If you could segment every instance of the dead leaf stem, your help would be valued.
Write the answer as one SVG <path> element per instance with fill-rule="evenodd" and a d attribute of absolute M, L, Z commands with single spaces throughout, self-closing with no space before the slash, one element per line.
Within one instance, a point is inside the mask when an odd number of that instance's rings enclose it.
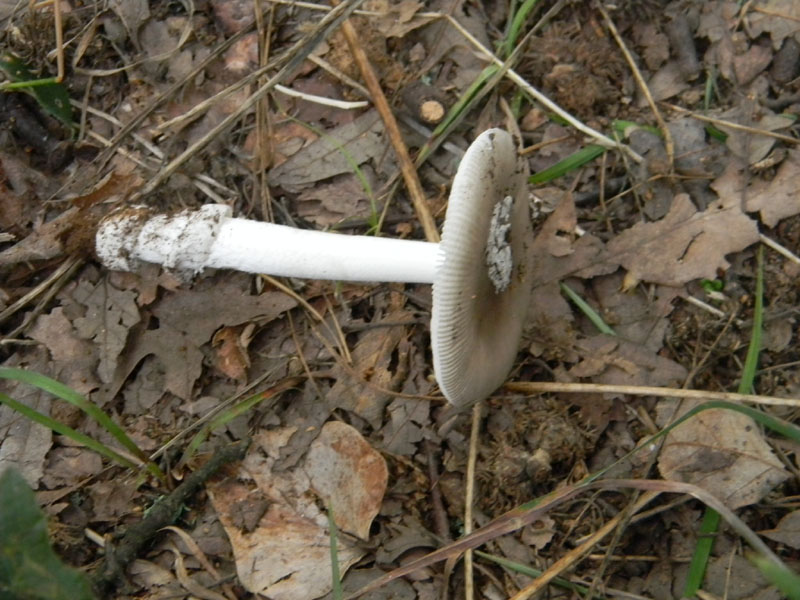
<path fill-rule="evenodd" d="M 719 400 L 733 402 L 743 402 L 770 405 L 800 407 L 800 399 L 784 398 L 779 398 L 768 396 L 741 394 L 735 393 L 647 386 L 636 386 L 582 383 L 540 382 L 509 382 L 504 385 L 506 390 L 528 394 L 551 393 L 611 393 L 644 396 L 658 396 L 676 398 L 687 398 L 703 400 Z"/>
<path fill-rule="evenodd" d="M 640 89 L 645 97 L 658 124 L 659 128 L 663 135 L 667 154 L 671 172 L 674 166 L 674 142 L 670 131 L 666 124 L 634 59 L 618 32 L 614 23 L 600 2 L 596 2 L 596 7 L 602 15 L 607 26 L 615 41 L 619 47 Z"/>

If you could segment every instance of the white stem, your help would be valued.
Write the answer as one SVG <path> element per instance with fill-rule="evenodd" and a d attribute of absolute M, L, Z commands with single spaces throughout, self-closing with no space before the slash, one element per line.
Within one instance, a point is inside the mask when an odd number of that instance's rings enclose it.
<path fill-rule="evenodd" d="M 224 222 L 212 247 L 206 265 L 215 268 L 229 268 L 249 272 L 314 279 L 327 279 L 331 280 L 433 283 L 438 244 L 419 241 L 328 233 L 241 219 L 229 219 Z"/>
<path fill-rule="evenodd" d="M 129 211 L 114 215 L 103 222 L 97 234 L 96 249 L 99 256 L 109 268 L 133 270 L 137 260 L 160 264 L 173 269 L 196 272 L 206 267 L 235 269 L 240 271 L 292 277 L 349 281 L 365 281 L 433 283 L 439 259 L 439 244 L 418 241 L 339 234 L 300 229 L 250 220 L 230 218 L 230 208 L 220 205 L 207 205 L 196 211 L 187 211 L 171 216 L 161 215 L 145 219 L 141 212 Z"/>

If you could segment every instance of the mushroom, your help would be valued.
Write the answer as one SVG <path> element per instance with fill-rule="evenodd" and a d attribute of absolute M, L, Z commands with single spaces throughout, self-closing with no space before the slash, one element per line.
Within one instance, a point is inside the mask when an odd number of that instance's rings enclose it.
<path fill-rule="evenodd" d="M 224 205 L 207 205 L 195 211 L 153 216 L 146 208 L 126 208 L 103 219 L 96 236 L 96 254 L 108 268 L 134 271 L 139 261 L 161 264 L 168 268 L 196 273 L 206 267 L 223 268 L 282 276 L 353 281 L 385 281 L 433 284 L 431 338 L 435 377 L 447 401 L 461 408 L 486 397 L 502 384 L 515 358 L 530 293 L 528 251 L 531 233 L 526 186 L 527 164 L 518 157 L 512 135 L 496 128 L 483 132 L 468 148 L 455 175 L 440 243 L 338 234 L 307 230 L 231 217 L 231 209 Z"/>

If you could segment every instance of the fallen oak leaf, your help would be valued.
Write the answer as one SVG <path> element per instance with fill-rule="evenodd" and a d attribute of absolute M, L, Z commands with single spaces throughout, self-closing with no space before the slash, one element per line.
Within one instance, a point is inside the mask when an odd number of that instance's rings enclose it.
<path fill-rule="evenodd" d="M 698 211 L 687 194 L 678 194 L 675 198 L 668 214 L 662 219 L 656 222 L 638 224 L 620 234 L 609 242 L 607 260 L 625 267 L 628 271 L 622 289 L 632 289 L 642 280 L 672 286 L 678 286 L 693 280 L 704 278 L 716 279 L 718 269 L 725 269 L 730 265 L 725 259 L 726 255 L 743 249 L 759 240 L 759 234 L 756 222 L 745 215 L 737 202 L 720 202 L 712 204 L 704 211 Z"/>
<path fill-rule="evenodd" d="M 748 212 L 759 211 L 761 219 L 768 227 L 774 227 L 780 220 L 800 213 L 800 195 L 798 191 L 800 187 L 800 150 L 791 150 L 786 160 L 781 164 L 772 180 L 767 187 L 747 197 L 745 205 Z"/>

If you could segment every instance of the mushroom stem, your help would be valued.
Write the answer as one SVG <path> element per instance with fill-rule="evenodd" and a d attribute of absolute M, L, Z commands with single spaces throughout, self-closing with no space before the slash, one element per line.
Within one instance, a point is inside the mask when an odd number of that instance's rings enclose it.
<path fill-rule="evenodd" d="M 160 264 L 177 270 L 197 272 L 206 267 L 234 269 L 247 272 L 315 279 L 420 283 L 433 283 L 438 260 L 439 244 L 419 241 L 363 236 L 355 236 L 301 229 L 268 223 L 230 217 L 230 209 L 222 205 L 207 205 L 196 211 L 186 211 L 170 216 L 147 216 L 136 210 L 123 211 L 106 219 L 101 226 L 96 247 L 98 254 L 107 265 L 129 270 L 131 259 Z"/>

